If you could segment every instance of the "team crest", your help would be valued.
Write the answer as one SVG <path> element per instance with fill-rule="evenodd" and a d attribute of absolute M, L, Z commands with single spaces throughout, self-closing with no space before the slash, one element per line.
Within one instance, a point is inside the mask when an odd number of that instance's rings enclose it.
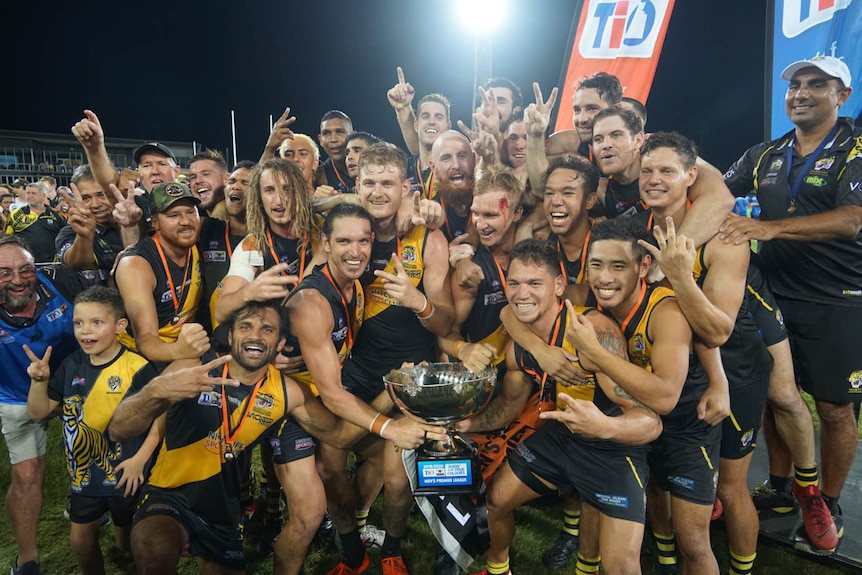
<path fill-rule="evenodd" d="M 403 263 L 410 263 L 416 261 L 416 254 L 414 246 L 404 246 L 402 250 L 401 259 Z"/>
<path fill-rule="evenodd" d="M 835 161 L 835 157 L 828 158 L 818 159 L 814 166 L 814 171 L 824 171 L 830 169 L 833 165 Z"/>
<path fill-rule="evenodd" d="M 643 353 L 646 349 L 646 344 L 642 334 L 635 334 L 632 340 L 632 349 L 636 352 Z"/>
<path fill-rule="evenodd" d="M 272 409 L 274 404 L 274 397 L 269 394 L 258 394 L 255 401 L 255 407 L 263 409 Z"/>
<path fill-rule="evenodd" d="M 862 370 L 858 370 L 851 373 L 848 380 L 852 389 L 857 390 L 862 389 Z"/>
<path fill-rule="evenodd" d="M 751 443 L 753 439 L 754 434 L 753 429 L 748 429 L 742 436 L 740 440 L 743 447 L 748 447 Z"/>
<path fill-rule="evenodd" d="M 121 385 L 121 378 L 115 375 L 113 375 L 108 378 L 107 382 L 108 388 L 113 392 L 117 392 Z"/>
<path fill-rule="evenodd" d="M 768 171 L 773 173 L 777 173 L 781 168 L 784 160 L 781 158 L 776 158 L 772 163 L 770 166 Z"/>

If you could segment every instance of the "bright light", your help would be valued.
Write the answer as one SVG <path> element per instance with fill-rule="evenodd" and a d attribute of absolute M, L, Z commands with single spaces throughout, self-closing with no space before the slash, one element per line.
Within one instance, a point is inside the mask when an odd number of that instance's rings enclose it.
<path fill-rule="evenodd" d="M 506 10 L 506 4 L 505 0 L 457 0 L 457 9 L 464 25 L 477 32 L 487 32 L 496 28 L 500 25 L 504 18 Z"/>

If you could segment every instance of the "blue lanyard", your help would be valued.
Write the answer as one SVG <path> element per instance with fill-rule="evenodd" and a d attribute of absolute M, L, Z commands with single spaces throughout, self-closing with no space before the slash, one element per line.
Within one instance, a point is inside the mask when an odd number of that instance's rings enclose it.
<path fill-rule="evenodd" d="M 793 155 L 795 140 L 795 136 L 790 141 L 788 145 L 786 164 L 787 162 L 787 176 L 791 203 L 794 203 L 799 191 L 804 178 L 827 144 L 834 140 L 839 130 L 840 126 L 838 122 L 814 151 L 809 156 L 807 160 L 794 182 L 790 182 Z"/>

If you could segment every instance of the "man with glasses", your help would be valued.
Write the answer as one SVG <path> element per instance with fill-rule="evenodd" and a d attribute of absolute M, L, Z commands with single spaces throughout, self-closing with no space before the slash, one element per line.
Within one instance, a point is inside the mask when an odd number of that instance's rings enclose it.
<path fill-rule="evenodd" d="M 11 465 L 11 482 L 5 502 L 8 520 L 17 545 L 18 555 L 12 565 L 12 574 L 40 574 L 38 549 L 36 543 L 37 524 L 42 505 L 42 483 L 46 442 L 47 420 L 31 420 L 27 412 L 27 398 L 30 382 L 27 368 L 30 362 L 22 347 L 26 345 L 40 357 L 44 357 L 48 348 L 53 348 L 49 356 L 52 370 L 76 347 L 72 322 L 72 302 L 80 287 L 78 275 L 63 267 L 37 269 L 33 255 L 27 243 L 18 235 L 0 236 L 0 351 L 0 360 L 5 376 L 0 382 L 0 422 Z"/>

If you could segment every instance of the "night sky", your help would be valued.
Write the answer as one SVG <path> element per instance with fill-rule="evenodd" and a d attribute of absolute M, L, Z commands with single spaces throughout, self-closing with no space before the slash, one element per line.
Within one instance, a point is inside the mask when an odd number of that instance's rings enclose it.
<path fill-rule="evenodd" d="M 356 0 L 352 2 L 279 0 L 238 2 L 173 0 L 138 3 L 84 1 L 76 2 L 5 2 L 0 14 L 4 23 L 2 128 L 66 133 L 88 107 L 97 112 L 109 137 L 190 141 L 224 150 L 230 146 L 230 109 L 236 110 L 239 159 L 257 159 L 267 136 L 269 115 L 279 116 L 287 104 L 298 119 L 295 131 L 317 135 L 321 114 L 338 107 L 352 117 L 354 126 L 401 144 L 400 132 L 384 94 L 396 81 L 395 67 L 400 65 L 419 95 L 439 90 L 453 101 L 452 119 L 469 120 L 473 62 L 473 34 L 460 22 L 452 0 Z M 763 139 L 766 3 L 736 0 L 697 2 L 677 0 L 649 101 L 648 130 L 675 129 L 695 139 L 705 158 L 723 170 L 750 145 Z M 576 0 L 508 0 L 507 18 L 493 36 L 493 73 L 511 78 L 520 85 L 528 102 L 533 100 L 531 83 L 538 80 L 546 95 L 559 81 L 575 8 Z"/>

